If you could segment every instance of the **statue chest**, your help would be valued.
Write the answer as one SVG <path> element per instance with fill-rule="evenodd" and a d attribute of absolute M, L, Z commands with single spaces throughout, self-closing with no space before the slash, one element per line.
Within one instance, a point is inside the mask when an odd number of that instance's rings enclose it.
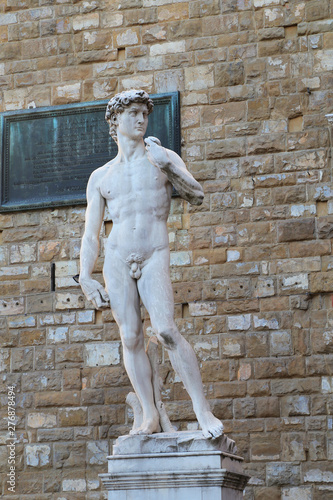
<path fill-rule="evenodd" d="M 146 159 L 143 161 L 134 162 L 127 164 L 123 164 L 113 165 L 106 173 L 103 177 L 100 187 L 102 196 L 107 200 L 113 200 L 126 197 L 140 196 L 156 194 L 162 190 L 165 190 L 168 180 L 164 173 L 161 172 L 159 168 L 155 166 Z"/>

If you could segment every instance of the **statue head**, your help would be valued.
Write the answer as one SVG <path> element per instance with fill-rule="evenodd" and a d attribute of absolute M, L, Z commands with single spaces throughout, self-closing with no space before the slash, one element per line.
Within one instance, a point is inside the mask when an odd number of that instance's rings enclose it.
<path fill-rule="evenodd" d="M 105 116 L 106 121 L 109 123 L 110 129 L 110 134 L 113 139 L 117 142 L 117 114 L 121 114 L 125 108 L 129 107 L 133 103 L 147 104 L 148 114 L 150 114 L 153 110 L 154 105 L 147 92 L 140 90 L 132 89 L 130 90 L 121 92 L 112 97 L 108 103 Z"/>

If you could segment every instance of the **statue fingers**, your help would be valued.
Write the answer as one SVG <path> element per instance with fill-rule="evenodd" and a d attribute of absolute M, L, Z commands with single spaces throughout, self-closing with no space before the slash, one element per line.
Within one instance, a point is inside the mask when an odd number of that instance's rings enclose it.
<path fill-rule="evenodd" d="M 160 146 L 161 146 L 161 141 L 157 138 L 153 136 L 150 136 L 145 139 L 146 145 L 148 142 L 150 146 L 152 144 L 156 144 Z"/>
<path fill-rule="evenodd" d="M 98 289 L 98 291 L 101 297 L 104 302 L 109 303 L 109 297 L 105 289 L 101 286 Z"/>

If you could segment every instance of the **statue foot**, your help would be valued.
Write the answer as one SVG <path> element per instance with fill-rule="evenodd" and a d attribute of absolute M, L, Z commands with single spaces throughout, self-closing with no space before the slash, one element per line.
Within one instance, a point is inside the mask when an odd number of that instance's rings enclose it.
<path fill-rule="evenodd" d="M 132 435 L 146 435 L 161 432 L 161 430 L 159 422 L 159 416 L 155 417 L 144 420 L 140 427 L 137 429 L 130 431 L 131 436 Z"/>
<path fill-rule="evenodd" d="M 222 422 L 218 419 L 209 411 L 204 411 L 199 417 L 198 415 L 198 420 L 203 432 L 204 438 L 217 438 L 223 434 L 223 426 Z"/>

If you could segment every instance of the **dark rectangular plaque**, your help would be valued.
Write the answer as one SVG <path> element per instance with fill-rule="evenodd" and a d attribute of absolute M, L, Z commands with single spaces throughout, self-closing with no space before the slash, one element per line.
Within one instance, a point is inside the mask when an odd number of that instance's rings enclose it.
<path fill-rule="evenodd" d="M 1 158 L 0 212 L 70 205 L 86 204 L 85 192 L 88 179 L 92 171 L 114 158 L 117 153 L 117 146 L 109 134 L 109 128 L 104 116 L 108 100 L 102 101 L 6 112 L 0 114 Z M 149 117 L 149 123 L 146 135 L 157 136 L 161 141 L 162 145 L 180 154 L 179 93 L 151 95 L 154 102 L 154 111 Z"/>

